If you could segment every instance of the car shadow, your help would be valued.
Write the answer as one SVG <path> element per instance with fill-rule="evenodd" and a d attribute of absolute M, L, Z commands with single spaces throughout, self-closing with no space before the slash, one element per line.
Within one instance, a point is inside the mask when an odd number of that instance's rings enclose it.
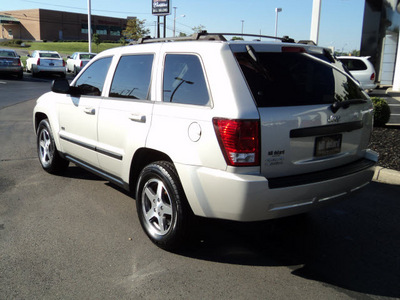
<path fill-rule="evenodd" d="M 286 266 L 292 269 L 292 274 L 307 279 L 322 282 L 354 292 L 389 297 L 400 297 L 400 221 L 398 217 L 400 201 L 396 197 L 386 198 L 387 190 L 391 190 L 391 195 L 400 195 L 400 186 L 375 183 L 359 192 L 358 196 L 330 206 L 318 209 L 307 214 L 263 222 L 243 223 L 201 219 L 197 221 L 196 237 L 190 247 L 179 253 L 180 255 L 213 262 L 257 266 Z"/>
<path fill-rule="evenodd" d="M 192 227 L 192 239 L 189 245 L 175 254 L 195 259 L 220 263 L 263 267 L 286 266 L 292 270 L 292 275 L 328 284 L 348 291 L 350 297 L 353 292 L 388 297 L 400 298 L 400 219 L 398 215 L 400 208 L 398 197 L 400 193 L 400 186 L 374 182 L 352 197 L 335 204 L 317 209 L 306 214 L 267 221 L 246 223 L 200 218 L 196 218 Z M 72 164 L 64 175 L 68 177 L 87 180 L 99 180 L 127 195 L 129 193 L 115 185 Z"/>

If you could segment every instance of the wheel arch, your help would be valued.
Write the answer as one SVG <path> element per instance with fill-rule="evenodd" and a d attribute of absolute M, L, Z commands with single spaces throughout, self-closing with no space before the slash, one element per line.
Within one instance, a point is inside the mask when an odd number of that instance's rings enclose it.
<path fill-rule="evenodd" d="M 34 127 L 35 133 L 36 133 L 40 122 L 44 119 L 48 119 L 48 117 L 45 113 L 41 112 L 36 112 L 34 118 Z"/>
<path fill-rule="evenodd" d="M 129 188 L 132 193 L 136 193 L 137 182 L 140 174 L 144 167 L 151 163 L 158 161 L 168 161 L 173 164 L 172 159 L 166 154 L 160 151 L 148 148 L 139 148 L 135 153 L 132 159 L 130 168 L 129 179 Z"/>

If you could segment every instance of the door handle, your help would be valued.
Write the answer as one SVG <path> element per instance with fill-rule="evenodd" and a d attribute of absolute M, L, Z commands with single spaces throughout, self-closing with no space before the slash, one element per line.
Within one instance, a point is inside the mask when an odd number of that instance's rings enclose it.
<path fill-rule="evenodd" d="M 138 122 L 145 123 L 146 121 L 146 117 L 145 115 L 137 114 L 131 114 L 129 117 L 130 120 Z"/>
<path fill-rule="evenodd" d="M 91 107 L 86 107 L 85 109 L 84 107 L 84 112 L 87 114 L 94 115 L 95 113 L 95 109 Z"/>

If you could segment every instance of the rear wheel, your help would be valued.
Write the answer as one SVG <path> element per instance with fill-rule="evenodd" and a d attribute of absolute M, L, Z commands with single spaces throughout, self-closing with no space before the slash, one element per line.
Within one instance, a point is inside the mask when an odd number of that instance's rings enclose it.
<path fill-rule="evenodd" d="M 44 170 L 52 174 L 59 174 L 63 172 L 69 165 L 69 161 L 62 158 L 57 150 L 48 120 L 44 118 L 39 124 L 37 132 L 37 150 L 40 162 Z"/>
<path fill-rule="evenodd" d="M 192 213 L 188 205 L 179 179 L 175 168 L 172 163 L 164 161 L 160 161 L 148 165 L 142 171 L 139 177 L 136 195 L 136 203 L 138 216 L 141 224 L 144 230 L 153 243 L 166 250 L 176 250 L 182 246 L 192 219 Z"/>

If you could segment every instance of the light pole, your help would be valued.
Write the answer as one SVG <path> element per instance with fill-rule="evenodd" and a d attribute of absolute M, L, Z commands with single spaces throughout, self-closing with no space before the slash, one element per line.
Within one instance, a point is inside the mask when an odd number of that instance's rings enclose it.
<path fill-rule="evenodd" d="M 174 11 L 174 16 L 173 31 L 173 37 L 175 37 L 176 33 L 176 19 L 177 19 L 176 15 L 176 11 L 177 7 L 173 7 Z M 185 17 L 185 15 L 181 15 L 180 17 Z"/>
<path fill-rule="evenodd" d="M 241 30 L 242 36 L 243 34 L 244 30 L 243 32 L 244 26 L 244 20 L 241 20 L 242 24 L 242 28 Z"/>
<path fill-rule="evenodd" d="M 88 0 L 88 43 L 89 45 L 88 50 L 90 54 L 91 52 L 91 0 Z"/>
<path fill-rule="evenodd" d="M 278 25 L 278 13 L 282 11 L 282 8 L 275 8 L 276 15 L 275 26 L 275 37 L 277 37 Z"/>

